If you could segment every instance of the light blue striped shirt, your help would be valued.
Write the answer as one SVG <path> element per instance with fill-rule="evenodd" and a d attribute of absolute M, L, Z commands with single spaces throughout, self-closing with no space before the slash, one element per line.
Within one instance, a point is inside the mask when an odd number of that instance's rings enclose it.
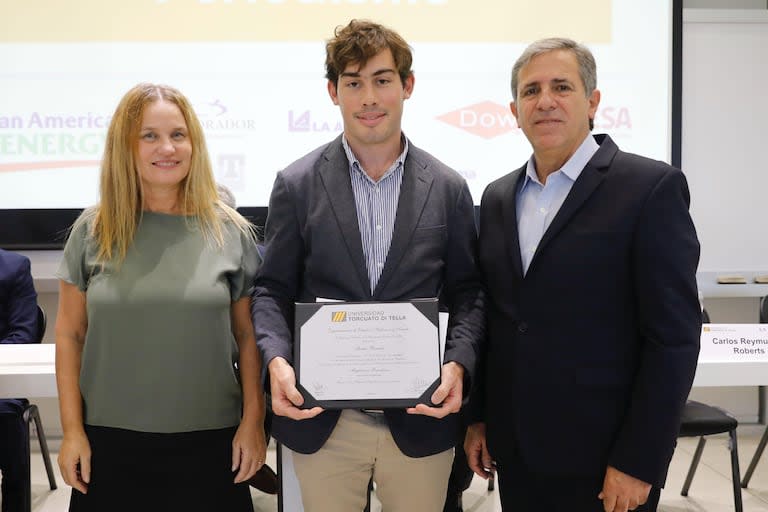
<path fill-rule="evenodd" d="M 352 151 L 345 136 L 342 136 L 342 142 L 349 164 L 349 172 L 356 205 L 356 209 L 364 256 L 368 273 L 371 293 L 373 293 L 381 275 L 392 239 L 396 214 L 406 158 L 409 145 L 406 137 L 402 136 L 404 150 L 378 181 L 372 180 L 363 169 L 359 161 Z"/>
<path fill-rule="evenodd" d="M 518 233 L 523 271 L 523 275 L 526 274 L 536 249 L 544 234 L 561 207 L 569 193 L 574 183 L 592 157 L 600 147 L 590 133 L 576 151 L 561 168 L 546 178 L 546 183 L 542 185 L 536 173 L 534 156 L 530 158 L 527 164 L 524 182 L 518 191 L 516 198 L 516 210 L 518 222 Z"/>

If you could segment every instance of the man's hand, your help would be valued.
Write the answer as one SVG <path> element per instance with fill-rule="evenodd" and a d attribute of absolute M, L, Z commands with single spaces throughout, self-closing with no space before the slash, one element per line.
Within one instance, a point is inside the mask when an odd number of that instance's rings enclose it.
<path fill-rule="evenodd" d="M 492 458 L 487 448 L 486 439 L 486 425 L 483 423 L 475 423 L 468 427 L 464 443 L 464 448 L 469 467 L 479 476 L 485 479 L 490 478 L 494 473 Z"/>
<path fill-rule="evenodd" d="M 455 362 L 448 362 L 442 366 L 441 373 L 441 383 L 431 397 L 432 403 L 441 405 L 438 407 L 431 407 L 424 404 L 419 404 L 412 408 L 407 409 L 408 414 L 421 414 L 438 418 L 442 418 L 452 413 L 458 412 L 461 407 L 463 395 L 463 389 L 464 367 Z"/>
<path fill-rule="evenodd" d="M 603 501 L 603 505 L 605 512 L 626 512 L 646 503 L 652 486 L 648 483 L 622 472 L 612 466 L 608 466 L 606 472 L 603 489 L 597 497 Z"/>
<path fill-rule="evenodd" d="M 281 416 L 285 416 L 297 420 L 308 419 L 316 416 L 324 410 L 318 406 L 311 409 L 298 409 L 304 402 L 303 397 L 296 387 L 295 372 L 288 362 L 283 357 L 275 357 L 268 365 L 271 387 L 272 409 L 275 414 Z"/>

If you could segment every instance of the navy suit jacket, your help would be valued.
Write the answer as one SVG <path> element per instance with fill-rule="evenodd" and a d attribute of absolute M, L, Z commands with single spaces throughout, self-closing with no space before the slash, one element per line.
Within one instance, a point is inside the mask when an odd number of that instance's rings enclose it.
<path fill-rule="evenodd" d="M 31 343 L 36 342 L 37 334 L 37 295 L 34 288 L 29 259 L 22 255 L 0 249 L 0 344 Z M 19 413 L 24 403 L 14 400 L 0 400 L 0 413 L 9 412 Z"/>
<path fill-rule="evenodd" d="M 37 295 L 34 288 L 30 262 L 28 258 L 19 254 L 0 249 L 0 343 L 31 343 L 36 341 L 37 335 Z"/>
<path fill-rule="evenodd" d="M 479 244 L 480 264 L 487 283 L 488 345 L 485 361 L 484 393 L 475 418 L 486 421 L 489 451 L 501 463 L 515 452 L 539 475 L 600 477 L 608 464 L 658 487 L 663 485 L 678 433 L 680 417 L 694 376 L 699 348 L 701 317 L 695 277 L 700 248 L 689 212 L 689 193 L 684 174 L 669 165 L 620 151 L 610 137 L 598 135 L 599 150 L 585 167 L 538 246 L 525 277 L 522 272 L 516 211 L 516 193 L 525 176 L 524 167 L 488 185 L 481 202 Z"/>
<path fill-rule="evenodd" d="M 365 264 L 347 158 L 340 137 L 305 156 L 278 174 L 271 196 L 265 234 L 266 254 L 255 282 L 252 310 L 258 344 L 266 363 L 279 356 L 293 362 L 292 326 L 294 302 L 314 302 L 318 297 L 351 301 L 391 301 L 438 296 L 450 314 L 444 361 L 454 361 L 465 367 L 465 393 L 471 381 L 484 331 L 483 298 L 476 262 L 476 234 L 471 196 L 465 181 L 455 172 L 422 150 L 410 145 L 405 164 L 392 241 L 377 287 L 372 294 Z M 404 410 L 390 409 L 385 414 L 395 441 L 404 454 L 411 456 L 425 456 L 453 447 L 457 436 L 458 420 L 455 414 L 441 420 L 419 415 L 407 415 Z M 274 416 L 273 436 L 294 451 L 309 453 L 317 451 L 328 438 L 340 415 L 339 410 L 327 410 L 315 418 L 300 421 Z"/>

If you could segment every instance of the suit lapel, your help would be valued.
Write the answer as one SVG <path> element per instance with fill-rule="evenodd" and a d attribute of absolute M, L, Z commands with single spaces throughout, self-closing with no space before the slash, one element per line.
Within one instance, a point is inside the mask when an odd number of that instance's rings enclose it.
<path fill-rule="evenodd" d="M 329 145 L 320 162 L 318 169 L 324 188 L 342 234 L 350 257 L 354 264 L 356 274 L 364 291 L 366 296 L 370 296 L 370 287 L 367 270 L 364 259 L 361 237 L 358 223 L 356 206 L 349 173 L 349 164 L 341 143 L 341 136 Z"/>
<path fill-rule="evenodd" d="M 517 191 L 521 185 L 521 181 L 525 178 L 525 167 L 524 167 L 513 172 L 508 183 L 508 187 L 504 192 L 502 198 L 502 211 L 504 227 L 504 232 L 510 234 L 506 238 L 509 255 L 516 276 L 522 277 L 522 265 L 519 242 L 518 221 L 516 212 L 517 206 Z"/>
<path fill-rule="evenodd" d="M 382 272 L 373 295 L 378 296 L 390 280 L 406 252 L 427 200 L 432 183 L 433 177 L 427 166 L 418 159 L 419 150 L 411 145 L 406 159 L 396 214 L 392 240 Z"/>
<path fill-rule="evenodd" d="M 567 225 L 585 202 L 599 186 L 606 175 L 606 172 L 618 149 L 609 136 L 599 135 L 596 138 L 601 147 L 587 164 L 577 179 L 555 217 L 543 235 L 532 258 L 529 270 L 535 263 L 539 254 L 544 250 L 549 242 Z"/>

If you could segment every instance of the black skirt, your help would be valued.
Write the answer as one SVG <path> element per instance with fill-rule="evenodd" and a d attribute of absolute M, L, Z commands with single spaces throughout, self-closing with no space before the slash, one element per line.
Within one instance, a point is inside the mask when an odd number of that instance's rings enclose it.
<path fill-rule="evenodd" d="M 86 425 L 85 429 L 91 448 L 91 478 L 86 495 L 73 489 L 69 508 L 70 512 L 138 511 L 146 512 L 165 511 L 203 512 L 216 511 L 253 512 L 248 483 L 233 484 L 235 473 L 231 472 L 232 441 L 237 427 L 222 429 L 169 434 L 151 433 Z"/>

